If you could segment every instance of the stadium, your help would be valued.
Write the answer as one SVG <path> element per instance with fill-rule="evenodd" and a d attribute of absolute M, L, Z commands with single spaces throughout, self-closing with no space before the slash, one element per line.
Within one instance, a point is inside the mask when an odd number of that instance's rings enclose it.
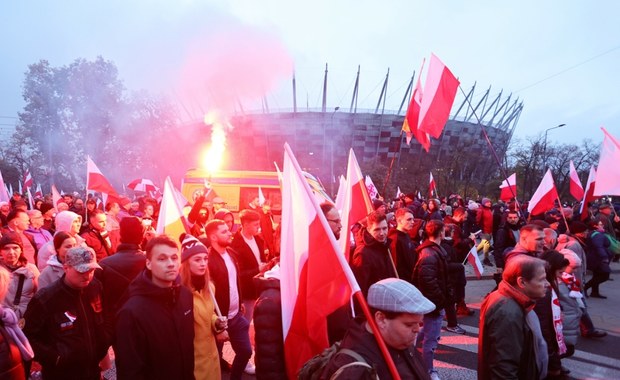
<path fill-rule="evenodd" d="M 292 101 L 293 107 L 289 109 L 270 110 L 265 99 L 261 110 L 251 112 L 239 110 L 230 120 L 236 132 L 228 135 L 227 151 L 235 153 L 227 166 L 231 169 L 252 170 L 275 170 L 274 162 L 281 165 L 283 144 L 288 141 L 304 170 L 316 175 L 328 190 L 339 175 L 345 173 L 349 148 L 353 148 L 360 164 L 371 162 L 386 165 L 395 157 L 399 163 L 401 159 L 408 158 L 418 162 L 434 163 L 464 160 L 457 153 L 465 150 L 476 160 L 465 169 L 472 177 L 487 178 L 496 173 L 497 166 L 478 123 L 479 118 L 500 158 L 504 157 L 523 108 L 523 103 L 518 99 L 502 96 L 502 92 L 495 96 L 491 96 L 491 88 L 477 95 L 475 83 L 466 94 L 458 93 L 450 118 L 440 138 L 432 141 L 430 152 L 426 153 L 415 139 L 407 146 L 401 130 L 414 82 L 413 75 L 398 110 L 384 110 L 387 82 L 387 76 L 375 109 L 357 109 L 359 74 L 359 70 L 349 107 L 328 108 L 327 103 L 327 88 L 323 87 L 322 108 L 297 107 L 295 79 L 292 80 L 293 96 Z M 446 173 L 446 175 L 460 175 L 457 173 Z M 327 69 L 324 83 L 327 84 Z"/>

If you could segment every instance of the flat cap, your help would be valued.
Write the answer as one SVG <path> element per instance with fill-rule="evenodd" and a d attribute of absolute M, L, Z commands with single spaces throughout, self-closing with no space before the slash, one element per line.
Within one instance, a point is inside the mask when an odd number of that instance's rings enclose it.
<path fill-rule="evenodd" d="M 403 280 L 395 278 L 389 278 L 377 282 L 370 287 L 368 293 L 368 304 L 373 308 L 384 311 L 408 313 L 413 314 L 425 314 L 429 313 L 435 309 L 435 305 L 429 300 L 413 285 Z"/>

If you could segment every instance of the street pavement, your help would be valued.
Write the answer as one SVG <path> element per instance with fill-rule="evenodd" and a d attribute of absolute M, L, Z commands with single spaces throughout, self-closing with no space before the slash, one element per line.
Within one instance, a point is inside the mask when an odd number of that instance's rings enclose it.
<path fill-rule="evenodd" d="M 607 300 L 591 298 L 586 299 L 589 313 L 596 327 L 607 332 L 609 336 L 599 339 L 588 339 L 580 337 L 576 346 L 576 351 L 573 357 L 562 360 L 562 364 L 571 371 L 569 378 L 574 379 L 620 379 L 620 263 L 611 263 L 612 272 L 611 277 L 614 281 L 609 281 L 601 285 L 600 292 L 609 298 Z M 435 367 L 442 379 L 472 380 L 477 378 L 477 362 L 479 311 L 482 302 L 485 296 L 495 287 L 495 283 L 491 276 L 496 267 L 486 266 L 482 279 L 477 280 L 471 267 L 468 263 L 465 270 L 469 280 L 466 289 L 466 301 L 468 306 L 476 310 L 474 316 L 464 317 L 459 317 L 459 325 L 467 331 L 466 335 L 461 335 L 442 331 L 438 349 L 436 355 Z M 234 354 L 227 344 L 223 352 L 230 363 Z M 254 379 L 254 376 L 244 375 L 244 379 Z M 224 374 L 223 379 L 228 379 L 228 375 Z"/>

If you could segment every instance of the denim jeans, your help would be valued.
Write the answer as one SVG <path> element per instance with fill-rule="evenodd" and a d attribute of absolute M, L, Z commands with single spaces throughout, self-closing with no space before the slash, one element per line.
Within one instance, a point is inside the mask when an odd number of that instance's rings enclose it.
<path fill-rule="evenodd" d="M 418 342 L 422 341 L 422 356 L 428 371 L 430 372 L 434 371 L 433 363 L 434 353 L 438 345 L 443 318 L 446 312 L 442 309 L 438 316 L 426 314 L 423 319 L 423 326 L 418 336 Z"/>
<path fill-rule="evenodd" d="M 235 357 L 232 364 L 230 378 L 232 380 L 240 380 L 247 364 L 252 354 L 252 349 L 249 334 L 249 323 L 245 317 L 239 312 L 234 318 L 228 320 L 228 329 L 227 329 L 230 340 L 231 347 L 235 353 Z M 220 358 L 222 358 L 222 351 L 223 345 L 218 342 L 217 346 Z"/>

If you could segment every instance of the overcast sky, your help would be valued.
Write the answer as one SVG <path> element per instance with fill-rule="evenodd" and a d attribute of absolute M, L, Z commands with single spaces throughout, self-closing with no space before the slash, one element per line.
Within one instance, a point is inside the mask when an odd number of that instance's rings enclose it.
<path fill-rule="evenodd" d="M 93 59 L 99 55 L 116 63 L 128 90 L 144 89 L 169 96 L 185 106 L 191 115 L 222 105 L 218 102 L 229 95 L 220 86 L 256 81 L 252 87 L 240 90 L 245 108 L 252 108 L 261 91 L 266 91 L 270 108 L 292 108 L 291 71 L 296 71 L 298 106 L 320 107 L 322 81 L 325 63 L 329 63 L 328 106 L 348 109 L 357 67 L 362 66 L 358 108 L 374 109 L 388 68 L 390 75 L 386 108 L 397 110 L 413 71 L 418 71 L 423 58 L 435 53 L 460 79 L 465 92 L 477 81 L 476 100 L 491 86 L 492 97 L 501 91 L 523 100 L 525 106 L 514 136 L 523 137 L 543 133 L 548 128 L 564 123 L 567 127 L 549 132 L 549 140 L 577 143 L 587 136 L 598 142 L 602 141 L 601 124 L 620 139 L 620 22 L 620 1 L 439 1 L 237 0 L 229 1 L 185 0 L 31 1 L 5 1 L 0 6 L 0 45 L 1 49 L 0 94 L 0 124 L 15 123 L 18 110 L 22 109 L 21 86 L 28 65 L 46 58 L 54 67 L 68 64 L 77 58 Z"/>

